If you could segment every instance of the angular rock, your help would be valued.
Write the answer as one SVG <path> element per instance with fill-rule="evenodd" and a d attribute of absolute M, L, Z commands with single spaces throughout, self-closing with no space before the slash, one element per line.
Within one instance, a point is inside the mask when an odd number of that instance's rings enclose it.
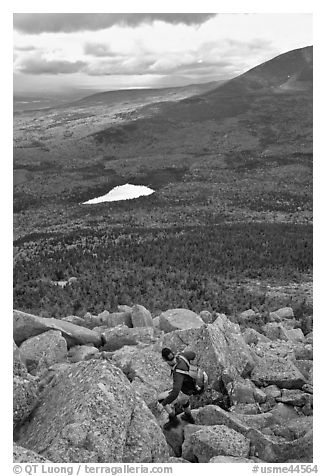
<path fill-rule="evenodd" d="M 256 365 L 251 374 L 251 379 L 255 385 L 260 386 L 276 385 L 281 388 L 296 389 L 301 389 L 306 382 L 306 380 L 298 369 L 290 359 L 286 359 L 276 354 L 267 354 L 264 359 L 261 359 L 260 363 Z"/>
<path fill-rule="evenodd" d="M 270 313 L 269 316 L 270 320 L 273 321 L 273 320 L 278 321 L 285 319 L 293 319 L 294 317 L 293 309 L 290 307 L 283 307 L 285 308 L 281 308 L 276 311 Z"/>
<path fill-rule="evenodd" d="M 15 343 L 18 345 L 29 338 L 36 336 L 50 330 L 60 330 L 67 343 L 68 347 L 74 345 L 91 343 L 97 346 L 101 345 L 101 336 L 91 330 L 59 319 L 51 318 L 44 318 L 30 314 L 15 310 L 14 309 L 13 318 L 13 335 Z"/>
<path fill-rule="evenodd" d="M 154 336 L 154 327 L 144 327 L 130 328 L 126 326 L 119 326 L 110 329 L 106 329 L 102 334 L 104 341 L 104 345 L 101 350 L 110 351 L 115 351 L 121 348 L 126 345 L 132 346 L 142 342 L 143 343 L 152 344 L 156 339 Z"/>
<path fill-rule="evenodd" d="M 35 410 L 29 423 L 21 428 L 16 443 L 43 455 L 56 463 L 77 462 L 90 463 L 133 462 L 154 462 L 168 457 L 168 449 L 163 435 L 153 416 L 134 391 L 123 373 L 107 361 L 91 360 L 74 364 L 60 373 L 54 384 L 46 388 L 42 394 L 40 403 Z"/>
<path fill-rule="evenodd" d="M 140 305 L 134 305 L 132 308 L 131 316 L 132 326 L 135 327 L 151 327 L 153 326 L 153 322 L 151 314 L 144 306 Z"/>
<path fill-rule="evenodd" d="M 266 394 L 267 398 L 267 402 L 275 402 L 277 397 L 281 396 L 281 392 L 280 388 L 275 385 L 270 385 L 264 388 L 264 393 Z"/>
<path fill-rule="evenodd" d="M 311 360 L 296 360 L 294 363 L 295 365 L 299 370 L 305 378 L 308 384 L 312 384 L 313 368 L 313 361 Z"/>
<path fill-rule="evenodd" d="M 51 461 L 38 454 L 33 451 L 27 449 L 14 443 L 13 446 L 13 462 L 16 463 L 51 463 Z"/>
<path fill-rule="evenodd" d="M 261 413 L 261 409 L 259 405 L 256 403 L 238 403 L 234 405 L 233 405 L 230 410 L 235 414 L 246 415 L 256 415 Z"/>
<path fill-rule="evenodd" d="M 271 429 L 275 436 L 280 436 L 290 441 L 300 438 L 306 434 L 309 431 L 313 429 L 313 420 L 312 416 L 301 416 L 272 426 Z"/>
<path fill-rule="evenodd" d="M 295 359 L 300 360 L 313 360 L 313 348 L 311 344 L 306 344 L 306 345 L 299 346 L 301 345 L 295 347 L 294 351 Z"/>
<path fill-rule="evenodd" d="M 223 425 L 217 425 L 215 426 L 206 427 L 193 433 L 190 437 L 190 443 L 194 456 L 199 463 L 206 463 L 210 461 L 213 456 L 231 456 L 247 458 L 249 454 L 250 444 L 249 440 L 241 434 Z"/>
<path fill-rule="evenodd" d="M 246 458 L 237 457 L 227 456 L 215 456 L 208 462 L 211 463 L 222 463 L 226 464 L 231 463 L 254 463 L 254 460 Z"/>
<path fill-rule="evenodd" d="M 83 345 L 81 346 L 77 346 L 71 347 L 68 353 L 68 359 L 70 363 L 76 363 L 80 361 L 92 359 L 97 353 L 98 355 L 99 351 L 96 347 L 92 346 L 89 346 Z"/>
<path fill-rule="evenodd" d="M 204 322 L 197 314 L 190 310 L 181 308 L 179 309 L 171 309 L 166 311 L 159 316 L 160 324 L 160 329 L 167 333 L 177 330 L 181 330 L 195 328 L 199 328 L 204 325 Z"/>
<path fill-rule="evenodd" d="M 20 350 L 24 355 L 28 371 L 34 374 L 56 363 L 65 361 L 67 357 L 67 344 L 60 331 L 51 330 L 30 338 L 24 341 L 20 346 Z"/>
<path fill-rule="evenodd" d="M 13 415 L 14 429 L 27 418 L 36 405 L 38 398 L 38 383 L 35 377 L 28 374 L 22 355 L 15 343 L 13 345 Z"/>
<path fill-rule="evenodd" d="M 293 390 L 283 389 L 282 392 L 281 396 L 277 397 L 276 401 L 295 406 L 301 407 L 308 403 L 308 404 L 312 404 L 312 395 L 304 392 L 300 390 Z"/>
<path fill-rule="evenodd" d="M 276 322 L 270 322 L 266 324 L 266 325 L 262 327 L 262 331 L 264 332 L 265 336 L 272 340 L 277 340 L 279 339 L 284 340 L 288 340 L 286 336 L 284 327 L 280 323 Z"/>
<path fill-rule="evenodd" d="M 128 312 L 120 312 L 110 313 L 110 312 L 106 310 L 104 311 L 98 315 L 99 323 L 100 325 L 104 325 L 107 327 L 111 328 L 124 325 L 128 327 L 132 327 L 131 314 Z"/>
<path fill-rule="evenodd" d="M 25 377 L 19 376 L 14 376 L 13 381 L 13 419 L 15 429 L 19 425 L 23 423 L 30 414 L 34 408 L 38 400 L 38 382 L 30 375 L 28 373 Z"/>
<path fill-rule="evenodd" d="M 273 463 L 280 463 L 303 458 L 308 462 L 312 461 L 313 449 L 313 434 L 312 430 L 309 431 L 302 437 L 290 442 L 280 442 L 265 435 L 258 430 L 252 429 L 247 433 L 247 437 L 255 448 L 255 455 L 262 459 L 263 461 Z"/>
<path fill-rule="evenodd" d="M 244 311 L 239 314 L 239 320 L 244 323 L 249 320 L 249 321 L 255 317 L 256 313 L 254 310 L 250 309 Z"/>
<path fill-rule="evenodd" d="M 63 317 L 61 320 L 63 321 L 70 322 L 70 323 L 84 327 L 87 327 L 87 322 L 84 318 L 78 317 L 80 316 L 68 315 L 70 316 Z"/>
<path fill-rule="evenodd" d="M 115 352 L 112 356 L 112 362 L 121 369 L 127 377 L 133 387 L 144 400 L 151 410 L 155 411 L 158 394 L 172 388 L 172 380 L 170 368 L 162 359 L 160 352 L 156 350 L 151 346 L 147 346 L 144 348 L 125 347 Z"/>
<path fill-rule="evenodd" d="M 166 461 L 162 462 L 163 463 L 188 463 L 189 465 L 189 461 L 186 460 L 182 458 L 174 457 L 173 456 L 171 457 Z"/>
<path fill-rule="evenodd" d="M 211 312 L 207 310 L 204 310 L 200 312 L 199 316 L 205 324 L 211 324 L 213 323 L 215 319 L 215 315 L 211 313 Z"/>
<path fill-rule="evenodd" d="M 27 373 L 26 362 L 26 360 L 20 350 L 15 343 L 14 341 L 13 343 L 13 375 L 15 376 L 22 377 L 20 376 L 26 377 Z"/>
<path fill-rule="evenodd" d="M 253 344 L 255 345 L 259 343 L 260 342 L 269 342 L 270 340 L 269 338 L 255 330 L 255 329 L 250 328 L 246 328 L 242 334 L 244 339 L 245 343 L 249 345 Z"/>
<path fill-rule="evenodd" d="M 223 371 L 226 371 L 234 378 L 241 376 L 245 378 L 249 375 L 255 365 L 253 353 L 244 341 L 238 326 L 230 322 L 226 316 L 219 314 L 213 324 L 205 325 L 197 329 L 189 329 L 172 332 L 164 335 L 162 341 L 164 347 L 169 347 L 174 351 L 180 352 L 184 350 L 193 350 L 196 354 L 197 358 L 197 362 L 204 371 L 208 374 L 210 386 L 218 385 Z"/>
<path fill-rule="evenodd" d="M 301 318 L 301 328 L 304 334 L 305 336 L 313 331 L 313 316 L 311 315 L 309 316 L 305 316 Z"/>

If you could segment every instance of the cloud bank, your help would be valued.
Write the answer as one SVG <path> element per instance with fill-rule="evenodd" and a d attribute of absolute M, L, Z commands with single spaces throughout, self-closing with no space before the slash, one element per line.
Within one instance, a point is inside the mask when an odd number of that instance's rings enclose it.
<path fill-rule="evenodd" d="M 61 32 L 68 33 L 82 31 L 94 31 L 109 28 L 115 25 L 134 27 L 143 23 L 151 23 L 157 20 L 172 24 L 200 25 L 216 15 L 211 13 L 103 13 L 101 14 L 95 13 L 17 13 L 14 16 L 14 29 L 22 33 L 32 34 L 49 33 L 56 33 Z"/>

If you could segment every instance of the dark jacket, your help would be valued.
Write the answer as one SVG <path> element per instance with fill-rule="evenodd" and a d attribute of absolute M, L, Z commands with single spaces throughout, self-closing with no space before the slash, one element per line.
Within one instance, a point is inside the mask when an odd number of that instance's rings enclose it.
<path fill-rule="evenodd" d="M 189 370 L 187 364 L 181 358 L 179 361 L 177 357 L 177 362 L 176 366 L 172 369 L 173 379 L 173 387 L 171 391 L 167 397 L 162 401 L 162 405 L 166 405 L 172 403 L 178 396 L 181 390 L 185 395 L 192 395 L 197 393 L 196 386 L 195 382 L 193 378 L 187 375 L 176 372 L 177 369 L 187 371 Z M 185 358 L 189 361 L 193 360 L 196 356 L 195 352 L 189 351 L 184 352 L 179 355 L 186 357 Z"/>

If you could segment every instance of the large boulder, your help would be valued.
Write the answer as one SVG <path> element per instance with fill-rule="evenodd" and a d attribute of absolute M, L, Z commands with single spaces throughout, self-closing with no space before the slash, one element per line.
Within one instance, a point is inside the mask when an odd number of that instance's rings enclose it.
<path fill-rule="evenodd" d="M 20 311 L 14 310 L 13 315 L 13 334 L 14 340 L 18 346 L 19 345 L 26 340 L 30 338 L 51 330 L 55 330 L 60 331 L 67 342 L 68 347 L 75 345 L 79 345 L 91 343 L 97 346 L 101 345 L 102 340 L 100 334 L 78 325 L 73 324 L 69 322 L 54 318 L 44 318 Z"/>
<path fill-rule="evenodd" d="M 153 322 L 151 314 L 144 306 L 140 305 L 134 305 L 132 308 L 131 316 L 132 326 L 135 327 L 151 327 L 153 326 Z"/>
<path fill-rule="evenodd" d="M 282 389 L 282 393 L 280 397 L 276 397 L 276 401 L 280 402 L 294 406 L 302 407 L 307 404 L 312 404 L 313 398 L 311 394 L 304 392 L 300 390 L 294 390 Z"/>
<path fill-rule="evenodd" d="M 67 344 L 60 331 L 51 330 L 25 340 L 21 345 L 20 350 L 25 358 L 27 368 L 29 372 L 35 374 L 55 363 L 65 361 L 67 357 Z"/>
<path fill-rule="evenodd" d="M 14 443 L 13 446 L 13 462 L 16 463 L 51 463 L 51 461 L 47 459 L 33 451 L 27 449 Z"/>
<path fill-rule="evenodd" d="M 272 342 L 261 343 L 253 348 L 254 351 L 258 359 L 250 377 L 253 382 L 259 387 L 273 385 L 283 388 L 293 389 L 295 388 L 300 389 L 307 381 L 295 365 L 294 349 L 296 345 L 288 341 L 270 341 Z"/>
<path fill-rule="evenodd" d="M 21 376 L 13 376 L 13 419 L 15 429 L 18 425 L 22 424 L 30 414 L 34 408 L 38 400 L 38 381 L 32 376 L 27 373 L 25 377 Z"/>
<path fill-rule="evenodd" d="M 82 318 L 78 316 L 72 315 L 68 315 L 70 316 L 66 316 L 61 319 L 63 321 L 70 322 L 70 323 L 84 327 L 88 327 L 88 323 L 85 318 Z"/>
<path fill-rule="evenodd" d="M 29 374 L 28 374 L 22 354 L 14 342 L 13 345 L 13 415 L 14 429 L 27 418 L 36 405 L 38 398 L 38 383 L 35 377 Z"/>
<path fill-rule="evenodd" d="M 104 325 L 107 327 L 112 328 L 118 326 L 124 325 L 128 327 L 132 327 L 131 314 L 130 312 L 118 312 L 110 313 L 110 312 L 106 310 L 104 311 L 98 315 L 98 318 L 100 325 Z"/>
<path fill-rule="evenodd" d="M 181 330 L 195 328 L 199 328 L 204 325 L 204 322 L 199 315 L 190 310 L 181 308 L 179 309 L 171 309 L 164 312 L 159 316 L 160 325 L 160 329 L 167 333 L 177 330 Z"/>
<path fill-rule="evenodd" d="M 255 365 L 254 354 L 250 348 L 245 342 L 241 334 L 239 326 L 229 321 L 225 315 L 219 314 L 213 324 L 205 325 L 197 329 L 190 329 L 175 331 L 164 335 L 162 339 L 164 346 L 169 347 L 173 350 L 179 352 L 186 350 L 192 350 L 196 353 L 198 365 L 208 374 L 210 386 L 218 385 L 223 372 L 227 372 L 233 379 L 239 376 L 246 378 L 251 372 Z"/>
<path fill-rule="evenodd" d="M 304 458 L 306 462 L 311 462 L 313 453 L 313 431 L 311 430 L 307 432 L 304 436 L 295 440 L 291 441 L 280 442 L 275 438 L 268 437 L 258 430 L 252 429 L 246 434 L 254 448 L 256 457 L 257 456 L 265 462 L 276 463 L 282 463 L 291 460 L 300 460 Z"/>
<path fill-rule="evenodd" d="M 224 425 L 215 425 L 205 427 L 196 431 L 189 436 L 189 442 L 184 442 L 192 448 L 193 460 L 199 463 L 206 463 L 210 461 L 213 456 L 230 456 L 247 458 L 249 456 L 250 442 L 246 437 Z M 187 459 L 187 458 L 183 451 L 182 456 Z"/>
<path fill-rule="evenodd" d="M 62 371 L 54 383 L 46 388 L 41 396 L 41 400 L 29 422 L 21 428 L 17 439 L 17 443 L 38 453 L 56 463 L 70 463 L 81 462 L 85 463 L 142 462 L 155 462 L 168 457 L 168 448 L 162 432 L 148 408 L 135 392 L 121 370 L 107 362 L 96 360 L 90 360 L 77 363 Z"/>
<path fill-rule="evenodd" d="M 279 423 L 279 419 L 274 414 L 270 412 L 252 415 L 237 414 L 233 412 L 228 412 L 215 405 L 208 405 L 197 410 L 193 410 L 193 413 L 196 425 L 224 425 L 244 435 L 247 433 L 250 428 L 262 429 L 274 424 L 274 425 Z"/>
<path fill-rule="evenodd" d="M 253 370 L 251 375 L 251 379 L 256 385 L 260 387 L 262 386 L 275 385 L 281 388 L 294 389 L 301 389 L 306 382 L 306 380 L 302 374 L 292 361 L 278 358 L 274 356 L 270 356 L 259 363 Z"/>
<path fill-rule="evenodd" d="M 172 388 L 172 382 L 171 371 L 168 365 L 161 359 L 161 353 L 152 346 L 148 346 L 141 348 L 137 347 L 124 347 L 113 354 L 111 358 L 113 363 L 120 368 L 125 374 L 133 387 L 144 400 L 151 410 L 155 410 L 158 394 Z"/>
<path fill-rule="evenodd" d="M 150 344 L 156 341 L 156 338 L 154 334 L 154 327 L 142 327 L 130 328 L 124 325 L 116 327 L 107 329 L 102 333 L 104 343 L 104 347 L 103 345 L 102 350 L 113 352 L 127 345 L 128 346 L 136 345 L 139 343 L 145 343 Z"/>
<path fill-rule="evenodd" d="M 269 317 L 270 321 L 276 321 L 278 322 L 284 319 L 293 319 L 294 317 L 294 313 L 292 308 L 290 307 L 285 307 L 269 313 Z"/>

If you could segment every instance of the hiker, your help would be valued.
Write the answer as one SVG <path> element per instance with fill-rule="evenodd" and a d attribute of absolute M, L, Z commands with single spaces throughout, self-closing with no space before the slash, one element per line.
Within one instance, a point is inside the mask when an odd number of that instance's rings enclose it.
<path fill-rule="evenodd" d="M 173 376 L 173 386 L 172 391 L 164 392 L 158 396 L 158 409 L 162 409 L 164 407 L 168 414 L 170 419 L 175 418 L 175 409 L 173 404 L 180 403 L 184 410 L 184 414 L 181 418 L 190 423 L 195 423 L 191 413 L 190 402 L 189 396 L 202 393 L 204 387 L 199 388 L 195 379 L 189 375 L 190 363 L 197 355 L 192 351 L 184 351 L 183 353 L 176 355 L 168 348 L 162 348 L 162 357 L 168 364 L 171 368 L 171 372 Z"/>

